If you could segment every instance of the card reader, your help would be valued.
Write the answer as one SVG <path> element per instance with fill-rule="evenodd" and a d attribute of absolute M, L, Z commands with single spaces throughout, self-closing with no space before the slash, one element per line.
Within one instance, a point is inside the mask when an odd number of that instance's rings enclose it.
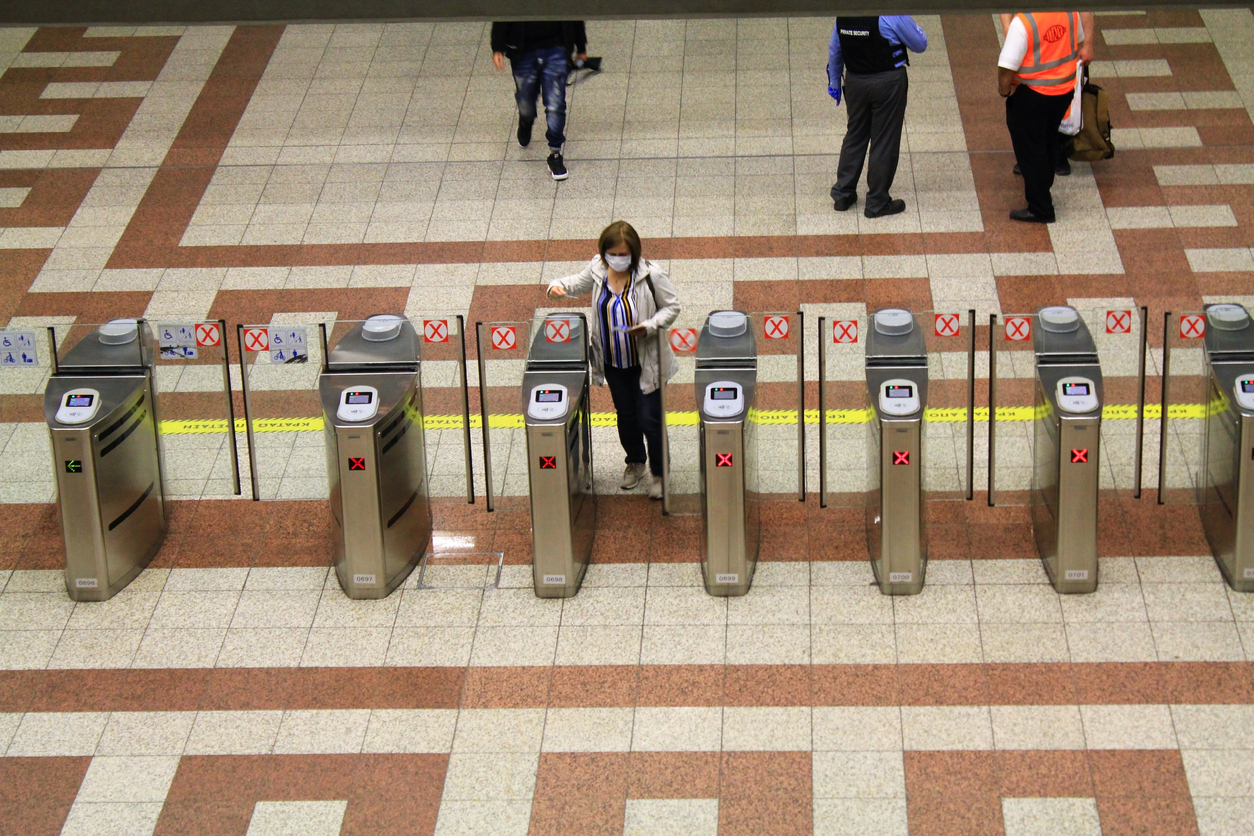
<path fill-rule="evenodd" d="M 1077 376 L 1069 376 L 1059 380 L 1057 384 L 1056 396 L 1059 409 L 1069 413 L 1086 413 L 1098 409 L 1099 405 L 1095 384 L 1091 379 Z"/>
<path fill-rule="evenodd" d="M 533 387 L 528 402 L 528 416 L 534 419 L 543 420 L 555 420 L 563 418 L 566 414 L 568 409 L 568 390 L 564 385 L 556 384 L 542 384 Z"/>
<path fill-rule="evenodd" d="M 86 423 L 95 417 L 100 407 L 100 393 L 96 390 L 88 388 L 76 388 L 65 393 L 60 404 L 55 416 L 56 421 L 63 424 L 75 425 Z"/>
<path fill-rule="evenodd" d="M 1249 410 L 1254 410 L 1254 374 L 1247 374 L 1238 377 L 1235 382 L 1234 387 L 1234 392 L 1237 403 L 1241 408 Z"/>
<path fill-rule="evenodd" d="M 379 401 L 378 390 L 372 386 L 364 386 L 347 387 L 342 391 L 337 411 L 337 419 L 342 421 L 355 422 L 362 422 L 375 417 L 378 411 Z"/>
<path fill-rule="evenodd" d="M 903 379 L 890 379 L 880 384 L 879 399 L 879 407 L 880 411 L 892 416 L 904 416 L 913 414 L 921 409 L 921 404 L 917 385 L 914 381 Z"/>
<path fill-rule="evenodd" d="M 740 384 L 730 381 L 716 381 L 707 385 L 704 398 L 703 409 L 706 414 L 714 418 L 729 418 L 738 415 L 744 411 L 744 401 L 743 390 Z"/>

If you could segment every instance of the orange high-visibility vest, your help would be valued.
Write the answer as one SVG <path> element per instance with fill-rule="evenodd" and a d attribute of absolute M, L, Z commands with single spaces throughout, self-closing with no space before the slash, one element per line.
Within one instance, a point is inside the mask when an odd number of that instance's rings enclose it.
<path fill-rule="evenodd" d="M 1047 95 L 1068 95 L 1073 93 L 1076 79 L 1078 13 L 1020 13 L 1015 16 L 1024 26 L 1030 38 L 1030 47 L 1022 65 L 1015 75 L 1012 82 L 1033 88 L 1036 92 Z"/>

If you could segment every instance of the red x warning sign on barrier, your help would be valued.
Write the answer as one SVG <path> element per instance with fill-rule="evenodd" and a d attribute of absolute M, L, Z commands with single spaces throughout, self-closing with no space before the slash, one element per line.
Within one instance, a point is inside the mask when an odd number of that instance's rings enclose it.
<path fill-rule="evenodd" d="M 672 350 L 676 352 L 691 352 L 696 350 L 697 346 L 698 336 L 697 329 L 693 328 L 670 328 L 669 340 Z"/>
<path fill-rule="evenodd" d="M 1199 314 L 1191 314 L 1189 315 L 1183 315 L 1180 320 L 1180 337 L 1184 339 L 1192 339 L 1204 337 L 1205 329 L 1205 320 L 1203 315 Z"/>
<path fill-rule="evenodd" d="M 556 456 L 539 456 L 539 469 L 556 469 Z"/>
<path fill-rule="evenodd" d="M 1108 310 L 1106 313 L 1106 334 L 1131 334 L 1132 310 Z"/>
<path fill-rule="evenodd" d="M 909 465 L 910 462 L 909 457 L 909 451 L 893 451 L 893 465 Z"/>
<path fill-rule="evenodd" d="M 789 335 L 789 318 L 785 315 L 771 315 L 764 318 L 764 334 L 767 339 L 787 339 Z"/>
<path fill-rule="evenodd" d="M 544 326 L 546 341 L 550 343 L 564 343 L 570 341 L 570 321 L 566 319 L 547 319 Z"/>
<path fill-rule="evenodd" d="M 195 327 L 195 336 L 197 346 L 206 347 L 214 347 L 220 345 L 221 337 L 219 324 L 215 322 L 198 323 Z"/>
<path fill-rule="evenodd" d="M 833 320 L 833 339 L 836 344 L 850 344 L 858 342 L 858 322 L 855 320 Z"/>
<path fill-rule="evenodd" d="M 246 350 L 253 351 L 266 351 L 269 347 L 268 329 L 264 328 L 249 328 L 244 331 L 244 343 Z"/>
<path fill-rule="evenodd" d="M 960 323 L 959 314 L 955 313 L 937 313 L 935 316 L 935 334 L 939 337 L 943 337 L 958 336 L 960 329 Z"/>
<path fill-rule="evenodd" d="M 716 453 L 716 467 L 733 467 L 733 453 Z"/>
<path fill-rule="evenodd" d="M 366 469 L 364 457 L 349 457 L 349 471 L 363 471 Z"/>
<path fill-rule="evenodd" d="M 1023 341 L 1029 339 L 1031 332 L 1031 320 L 1027 317 L 1007 317 L 1005 324 L 1005 336 L 1006 340 L 1015 341 Z"/>
<path fill-rule="evenodd" d="M 1071 451 L 1071 463 L 1088 463 L 1088 448 L 1081 449 L 1073 448 Z"/>
<path fill-rule="evenodd" d="M 449 333 L 447 320 L 424 320 L 424 341 L 428 343 L 444 343 L 448 342 Z"/>
<path fill-rule="evenodd" d="M 500 350 L 507 350 L 517 348 L 517 343 L 516 330 L 515 326 L 493 326 L 491 329 L 491 340 L 493 349 Z"/>

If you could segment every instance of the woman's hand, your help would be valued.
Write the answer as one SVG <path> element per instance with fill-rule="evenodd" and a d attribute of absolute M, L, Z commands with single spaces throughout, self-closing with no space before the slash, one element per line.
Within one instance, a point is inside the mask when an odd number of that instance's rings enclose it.
<path fill-rule="evenodd" d="M 563 288 L 557 285 L 551 285 L 547 290 L 548 298 L 555 299 L 566 297 L 567 295 Z"/>

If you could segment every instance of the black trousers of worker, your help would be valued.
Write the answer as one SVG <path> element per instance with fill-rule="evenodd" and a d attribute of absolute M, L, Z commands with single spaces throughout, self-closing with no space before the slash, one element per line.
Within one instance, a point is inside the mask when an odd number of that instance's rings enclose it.
<path fill-rule="evenodd" d="M 1055 212 L 1050 192 L 1055 178 L 1055 170 L 1061 157 L 1058 129 L 1072 101 L 1072 95 L 1044 95 L 1020 84 L 1006 100 L 1006 120 L 1016 159 L 1023 177 L 1027 208 L 1036 216 L 1051 221 L 1055 219 Z"/>
<path fill-rule="evenodd" d="M 846 74 L 844 93 L 847 109 L 847 129 L 841 151 L 836 182 L 830 192 L 834 200 L 854 198 L 869 146 L 868 190 L 865 209 L 871 212 L 882 210 L 892 200 L 889 193 L 898 167 L 901 139 L 908 94 L 908 78 L 906 69 L 902 67 L 891 71 L 871 74 Z"/>

